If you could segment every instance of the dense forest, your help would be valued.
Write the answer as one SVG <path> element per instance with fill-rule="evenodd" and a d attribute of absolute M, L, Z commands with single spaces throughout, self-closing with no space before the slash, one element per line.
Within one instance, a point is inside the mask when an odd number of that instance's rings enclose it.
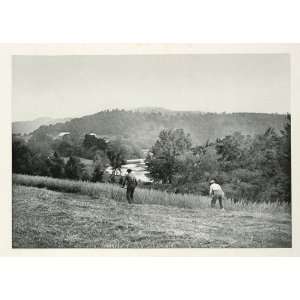
<path fill-rule="evenodd" d="M 238 132 L 198 146 L 193 146 L 191 136 L 181 129 L 161 131 L 157 140 L 150 150 L 146 159 L 146 165 L 154 182 L 152 188 L 164 189 L 168 191 L 183 193 L 208 194 L 208 182 L 213 179 L 222 185 L 227 197 L 235 201 L 268 202 L 275 202 L 280 201 L 291 202 L 291 129 L 290 116 L 287 116 L 285 126 L 279 133 L 270 127 L 264 133 L 251 136 L 242 134 Z"/>
<path fill-rule="evenodd" d="M 111 138 L 119 137 L 129 141 L 139 148 L 149 149 L 154 143 L 160 131 L 166 128 L 182 128 L 186 132 L 190 134 L 194 144 L 202 144 L 209 140 L 214 140 L 232 134 L 237 131 L 247 135 L 261 134 L 270 127 L 274 128 L 278 132 L 282 129 L 285 123 L 285 116 L 278 114 L 244 113 L 224 113 L 220 114 L 214 113 L 188 112 L 178 112 L 163 110 L 146 112 L 140 111 L 108 110 L 80 118 L 76 118 L 64 123 L 59 123 L 54 125 L 42 126 L 33 132 L 33 135 L 46 135 L 55 136 L 62 132 L 70 132 L 74 139 L 81 138 L 87 133 L 92 132 L 100 136 Z"/>
<path fill-rule="evenodd" d="M 13 135 L 12 142 L 12 157 L 13 155 L 12 167 L 13 173 L 46 176 L 57 178 L 65 178 L 81 180 L 101 181 L 106 169 L 110 166 L 112 169 L 112 175 L 109 180 L 114 181 L 114 175 L 120 173 L 122 165 L 124 165 L 128 159 L 135 157 L 141 157 L 142 153 L 133 145 L 121 139 L 116 138 L 109 141 L 97 137 L 93 135 L 87 134 L 81 139 L 74 141 L 70 135 L 57 139 L 53 139 L 47 135 L 43 135 L 39 133 L 39 135 L 33 135 L 28 141 L 21 136 L 17 135 Z"/>

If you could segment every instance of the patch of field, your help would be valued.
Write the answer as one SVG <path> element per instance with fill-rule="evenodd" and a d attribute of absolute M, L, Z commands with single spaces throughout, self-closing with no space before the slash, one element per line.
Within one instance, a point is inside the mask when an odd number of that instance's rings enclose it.
<path fill-rule="evenodd" d="M 242 247 L 291 247 L 291 214 L 282 210 L 260 211 L 253 211 L 228 209 L 223 212 L 218 209 L 202 208 L 183 208 L 171 206 L 150 204 L 137 204 L 129 205 L 122 199 L 115 201 L 104 194 L 95 196 L 57 192 L 39 188 L 13 185 L 13 248 L 159 248 L 176 247 L 180 248 L 195 247 L 199 248 L 222 247 L 229 247 L 233 248 Z"/>

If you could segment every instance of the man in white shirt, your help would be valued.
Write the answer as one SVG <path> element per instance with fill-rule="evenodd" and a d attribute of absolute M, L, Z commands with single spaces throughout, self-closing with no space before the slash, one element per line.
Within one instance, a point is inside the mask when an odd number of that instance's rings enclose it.
<path fill-rule="evenodd" d="M 211 207 L 214 208 L 217 200 L 219 201 L 220 209 L 224 209 L 223 206 L 222 201 L 224 197 L 224 193 L 220 185 L 218 184 L 213 180 L 211 180 L 210 183 L 210 190 L 209 194 L 212 198 L 211 203 Z"/>

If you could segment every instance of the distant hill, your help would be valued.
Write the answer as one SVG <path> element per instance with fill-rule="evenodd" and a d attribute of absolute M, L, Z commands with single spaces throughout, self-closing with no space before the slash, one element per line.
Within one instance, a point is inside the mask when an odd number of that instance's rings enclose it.
<path fill-rule="evenodd" d="M 12 125 L 12 130 L 13 134 L 28 134 L 34 131 L 43 125 L 51 125 L 56 124 L 61 122 L 65 122 L 70 120 L 70 118 L 64 118 L 60 119 L 50 118 L 45 117 L 43 118 L 39 118 L 29 121 L 21 121 L 13 122 Z"/>
<path fill-rule="evenodd" d="M 132 112 L 150 113 L 156 113 L 167 114 L 172 115 L 189 113 L 190 114 L 195 113 L 197 114 L 202 113 L 204 112 L 198 111 L 178 110 L 173 110 L 160 107 L 140 107 L 131 111 L 134 111 Z"/>
<path fill-rule="evenodd" d="M 172 114 L 176 113 L 175 111 L 160 107 L 140 107 L 138 108 L 133 110 L 134 112 L 149 113 L 157 113 L 168 114 Z"/>
<path fill-rule="evenodd" d="M 92 132 L 100 136 L 113 137 L 121 137 L 129 140 L 141 148 L 149 148 L 155 141 L 160 131 L 165 128 L 182 128 L 187 132 L 191 134 L 194 144 L 200 144 L 205 143 L 208 139 L 212 141 L 238 131 L 244 134 L 252 135 L 264 132 L 267 128 L 272 127 L 278 130 L 282 129 L 286 121 L 286 116 L 279 114 L 249 113 L 223 113 L 179 112 L 165 113 L 161 111 L 146 111 L 106 110 L 95 114 L 73 119 L 64 123 L 39 127 L 33 134 L 45 134 L 54 136 L 62 132 L 70 132 L 73 137 L 78 138 L 87 133 Z"/>

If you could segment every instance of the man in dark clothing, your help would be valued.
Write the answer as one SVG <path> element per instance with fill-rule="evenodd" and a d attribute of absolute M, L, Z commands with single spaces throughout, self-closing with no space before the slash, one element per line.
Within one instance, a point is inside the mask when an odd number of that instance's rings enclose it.
<path fill-rule="evenodd" d="M 126 196 L 128 202 L 130 205 L 133 201 L 133 197 L 134 191 L 137 185 L 137 181 L 136 177 L 132 174 L 132 170 L 131 169 L 127 169 L 127 174 L 123 183 L 123 187 L 125 187 L 125 185 L 127 185 L 127 189 Z"/>

